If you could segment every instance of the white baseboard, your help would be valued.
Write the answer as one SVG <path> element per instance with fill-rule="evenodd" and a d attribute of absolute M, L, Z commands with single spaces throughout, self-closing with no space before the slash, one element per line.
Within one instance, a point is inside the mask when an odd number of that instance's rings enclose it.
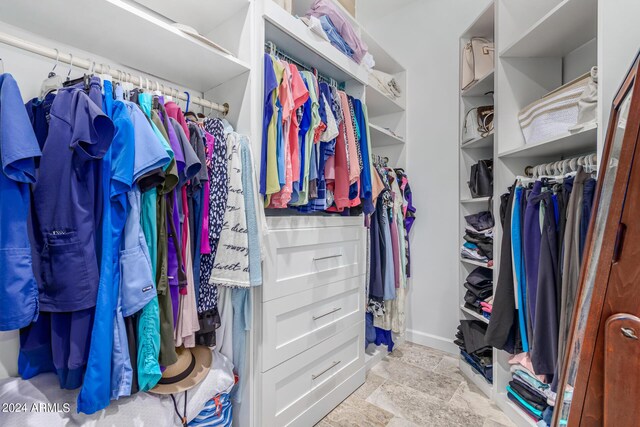
<path fill-rule="evenodd" d="M 429 347 L 449 353 L 453 355 L 459 355 L 459 348 L 453 342 L 453 340 L 448 338 L 437 336 L 423 332 L 414 330 L 407 330 L 405 336 L 407 341 L 417 344 Z"/>

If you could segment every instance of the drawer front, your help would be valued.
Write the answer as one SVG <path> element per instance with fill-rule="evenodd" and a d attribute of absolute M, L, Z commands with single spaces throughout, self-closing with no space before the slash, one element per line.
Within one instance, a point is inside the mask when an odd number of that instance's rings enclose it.
<path fill-rule="evenodd" d="M 263 291 L 263 301 L 267 301 L 310 289 L 315 287 L 364 274 L 364 258 L 365 252 L 364 227 L 335 227 L 327 229 L 303 229 L 274 231 L 269 233 L 267 239 L 268 243 L 267 258 L 265 265 L 265 285 Z"/>
<path fill-rule="evenodd" d="M 302 353 L 263 374 L 262 391 L 262 426 L 283 426 L 299 424 L 295 420 L 302 415 L 317 402 L 337 389 L 351 377 L 364 367 L 364 322 L 362 321 L 350 328 L 324 341 L 317 346 Z M 327 407 L 326 413 L 332 408 Z"/>
<path fill-rule="evenodd" d="M 269 301 L 263 304 L 262 340 L 263 346 L 263 359 L 262 370 L 265 371 L 306 350 L 352 325 L 362 321 L 364 317 L 364 275 L 322 286 L 306 291 Z"/>

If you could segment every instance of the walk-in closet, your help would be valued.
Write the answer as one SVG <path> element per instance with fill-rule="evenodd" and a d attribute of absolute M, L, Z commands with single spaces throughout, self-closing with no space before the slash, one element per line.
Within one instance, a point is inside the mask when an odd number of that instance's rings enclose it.
<path fill-rule="evenodd" d="M 635 427 L 640 393 L 640 304 L 638 251 L 640 104 L 640 30 L 634 19 L 640 10 L 635 0 L 214 0 L 41 0 L 0 0 L 0 427 L 28 426 L 441 427 Z"/>

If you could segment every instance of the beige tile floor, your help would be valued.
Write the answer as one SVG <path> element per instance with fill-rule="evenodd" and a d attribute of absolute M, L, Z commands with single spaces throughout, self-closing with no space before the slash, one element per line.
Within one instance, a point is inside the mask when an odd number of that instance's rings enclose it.
<path fill-rule="evenodd" d="M 473 384 L 464 377 L 458 367 L 458 359 L 440 351 L 410 343 L 406 343 L 397 347 L 368 373 L 366 381 L 363 385 L 318 423 L 316 427 L 413 427 L 417 426 L 452 427 L 464 426 L 475 427 L 514 427 L 514 425 L 498 407 L 491 401 Z"/>

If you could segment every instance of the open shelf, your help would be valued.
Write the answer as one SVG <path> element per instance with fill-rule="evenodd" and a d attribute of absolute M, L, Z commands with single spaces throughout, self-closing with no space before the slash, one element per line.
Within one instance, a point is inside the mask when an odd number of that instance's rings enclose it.
<path fill-rule="evenodd" d="M 373 117 L 402 112 L 406 110 L 398 101 L 391 98 L 381 92 L 375 86 L 369 85 L 365 89 L 366 95 L 366 103 L 369 117 Z"/>
<path fill-rule="evenodd" d="M 194 28 L 201 34 L 205 36 L 215 28 L 223 24 L 231 17 L 235 15 L 250 4 L 250 0 L 219 0 L 211 1 L 191 0 L 181 0 L 178 8 L 175 0 L 130 0 L 144 6 L 172 21 L 188 25 Z"/>
<path fill-rule="evenodd" d="M 461 311 L 473 317 L 477 320 L 481 321 L 488 324 L 490 320 L 481 315 L 467 308 L 462 305 L 460 307 Z"/>
<path fill-rule="evenodd" d="M 465 377 L 466 377 L 472 381 L 487 397 L 491 398 L 492 394 L 492 384 L 487 381 L 485 377 L 478 373 L 460 356 L 459 363 L 459 368 Z"/>
<path fill-rule="evenodd" d="M 249 71 L 249 64 L 205 44 L 185 34 L 165 21 L 128 2 L 121 0 L 51 0 L 44 2 L 36 0 L 7 0 L 0 3 L 0 16 L 3 21 L 22 28 L 27 28 L 34 33 L 50 40 L 75 47 L 109 59 L 115 58 L 123 65 L 196 90 L 204 92 Z M 150 52 L 150 42 L 157 49 L 157 53 Z M 80 22 L 84 25 L 68 25 L 72 22 Z M 86 30 L 87 25 L 91 25 L 91 31 Z"/>
<path fill-rule="evenodd" d="M 520 37 L 500 52 L 500 57 L 563 57 L 596 37 L 597 33 L 597 0 L 563 0 L 562 2 L 529 28 L 523 32 Z"/>
<path fill-rule="evenodd" d="M 375 63 L 374 69 L 382 71 L 389 74 L 396 74 L 405 71 L 399 62 L 394 58 L 362 27 L 360 27 L 361 33 L 361 39 L 365 42 L 368 47 L 368 52 L 374 57 Z"/>
<path fill-rule="evenodd" d="M 546 157 L 570 157 L 574 155 L 590 153 L 596 151 L 597 139 L 597 127 L 595 124 L 589 126 L 580 132 L 563 136 L 559 138 L 535 144 L 527 145 L 514 149 L 499 153 L 498 157 L 503 158 Z"/>
<path fill-rule="evenodd" d="M 497 396 L 496 402 L 500 408 L 517 426 L 522 427 L 536 427 L 538 424 L 521 409 L 516 405 L 508 399 L 506 392 L 500 392 Z"/>
<path fill-rule="evenodd" d="M 463 39 L 468 39 L 472 37 L 484 37 L 493 40 L 495 23 L 495 5 L 493 0 L 480 14 L 476 20 L 469 26 L 462 36 Z"/>
<path fill-rule="evenodd" d="M 494 132 L 486 136 L 473 140 L 472 140 L 461 145 L 461 149 L 476 149 L 489 148 L 493 146 L 494 140 Z"/>
<path fill-rule="evenodd" d="M 463 90 L 462 89 L 461 96 L 463 97 L 482 96 L 486 96 L 487 92 L 490 92 L 494 90 L 494 71 L 492 70 L 470 86 Z"/>
<path fill-rule="evenodd" d="M 481 197 L 479 198 L 474 198 L 462 199 L 459 201 L 463 204 L 485 204 L 489 202 L 490 198 L 491 197 Z"/>
<path fill-rule="evenodd" d="M 343 54 L 324 39 L 314 33 L 300 20 L 290 14 L 273 1 L 264 1 L 265 41 L 272 41 L 279 48 L 296 59 L 303 61 L 307 65 L 316 69 L 320 74 L 333 78 L 339 82 L 345 82 L 351 80 L 356 80 L 364 84 L 368 83 L 368 73 L 365 68 Z"/>
<path fill-rule="evenodd" d="M 369 124 L 371 139 L 371 147 L 378 147 L 394 145 L 400 145 L 405 144 L 405 138 L 395 135 L 388 130 L 372 123 Z"/>
<path fill-rule="evenodd" d="M 460 260 L 463 263 L 471 265 L 483 267 L 493 270 L 493 266 L 489 266 L 485 263 L 468 259 L 461 257 Z"/>

